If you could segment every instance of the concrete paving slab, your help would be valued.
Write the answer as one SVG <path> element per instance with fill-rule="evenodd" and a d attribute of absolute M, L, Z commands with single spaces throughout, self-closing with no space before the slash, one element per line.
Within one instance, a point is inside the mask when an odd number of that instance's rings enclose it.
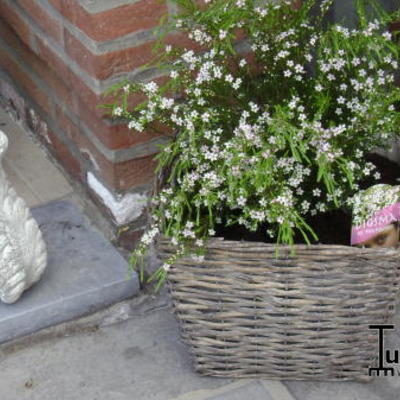
<path fill-rule="evenodd" d="M 0 304 L 0 343 L 38 330 L 56 324 L 73 319 L 135 295 L 140 290 L 137 275 L 133 274 L 131 279 L 127 279 L 127 262 L 110 243 L 90 225 L 82 213 L 71 203 L 64 201 L 57 201 L 32 209 L 32 213 L 41 227 L 48 250 L 48 266 L 40 282 L 24 293 L 22 297 L 17 303 L 10 305 Z"/>

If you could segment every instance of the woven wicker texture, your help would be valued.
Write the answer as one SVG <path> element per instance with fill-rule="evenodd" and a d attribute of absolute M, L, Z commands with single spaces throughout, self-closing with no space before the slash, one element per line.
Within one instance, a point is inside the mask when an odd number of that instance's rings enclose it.
<path fill-rule="evenodd" d="M 226 241 L 219 239 L 214 239 L 209 242 L 206 260 L 200 263 L 188 257 L 179 260 L 170 270 L 168 279 L 172 299 L 183 337 L 192 352 L 196 371 L 202 374 L 223 377 L 259 377 L 290 380 L 352 380 L 369 381 L 368 366 L 375 366 L 378 353 L 378 331 L 369 329 L 368 325 L 390 322 L 394 312 L 399 283 L 399 252 L 393 249 L 361 249 L 353 247 L 324 245 L 296 246 L 294 257 L 289 247 L 280 247 L 278 256 L 275 246 L 263 243 Z M 157 245 L 161 258 L 167 257 L 173 249 L 166 238 L 161 238 Z"/>

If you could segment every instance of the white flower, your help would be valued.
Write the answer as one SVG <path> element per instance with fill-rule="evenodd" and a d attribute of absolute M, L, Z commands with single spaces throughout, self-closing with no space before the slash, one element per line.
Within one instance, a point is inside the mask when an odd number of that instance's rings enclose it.
<path fill-rule="evenodd" d="M 221 40 L 225 38 L 226 38 L 227 34 L 227 31 L 223 30 L 220 30 L 219 33 L 219 39 L 221 39 Z"/>
<path fill-rule="evenodd" d="M 222 77 L 223 73 L 222 69 L 219 67 L 215 67 L 213 70 L 213 71 L 215 78 L 219 78 L 218 79 Z"/>
<path fill-rule="evenodd" d="M 116 107 L 115 109 L 114 107 L 113 114 L 113 115 L 117 116 L 121 116 L 123 112 L 123 111 L 122 107 Z"/>
<path fill-rule="evenodd" d="M 285 50 L 282 50 L 277 54 L 276 59 L 285 58 L 290 54 L 289 52 Z"/>
<path fill-rule="evenodd" d="M 169 109 L 173 107 L 174 103 L 174 99 L 170 98 L 163 98 L 161 102 L 160 107 L 162 109 Z"/>
<path fill-rule="evenodd" d="M 156 92 L 158 88 L 158 86 L 156 82 L 152 81 L 144 85 L 143 89 L 147 92 L 151 94 Z"/>
<path fill-rule="evenodd" d="M 162 266 L 162 267 L 164 270 L 164 271 L 168 272 L 170 270 L 171 266 L 170 264 L 166 263 L 165 262 Z"/>
<path fill-rule="evenodd" d="M 295 72 L 298 73 L 305 73 L 304 67 L 302 65 L 298 64 L 296 65 L 295 66 Z"/>
<path fill-rule="evenodd" d="M 306 116 L 304 113 L 300 113 L 298 118 L 299 118 L 300 121 L 302 121 L 306 120 L 307 117 Z"/>
<path fill-rule="evenodd" d="M 128 123 L 128 127 L 129 129 L 133 129 L 139 132 L 142 132 L 144 129 L 143 125 L 138 122 L 134 120 L 133 120 Z"/>
<path fill-rule="evenodd" d="M 209 228 L 208 233 L 210 236 L 214 236 L 216 232 L 215 231 L 214 229 L 210 229 Z"/>
<path fill-rule="evenodd" d="M 232 87 L 237 90 L 237 88 L 238 90 L 242 82 L 242 79 L 241 78 L 237 78 L 235 82 L 233 84 L 232 82 Z"/>
<path fill-rule="evenodd" d="M 284 73 L 285 78 L 286 77 L 290 77 L 292 75 L 292 71 L 288 70 L 285 70 Z"/>
<path fill-rule="evenodd" d="M 209 122 L 210 118 L 210 114 L 206 112 L 201 115 L 201 119 L 205 122 Z"/>
<path fill-rule="evenodd" d="M 244 206 L 246 204 L 247 200 L 245 197 L 241 196 L 237 198 L 237 204 L 240 206 Z"/>
<path fill-rule="evenodd" d="M 315 197 L 319 197 L 321 194 L 321 190 L 319 189 L 314 189 L 313 192 L 312 192 Z"/>
<path fill-rule="evenodd" d="M 367 73 L 366 72 L 364 69 L 360 69 L 358 72 L 360 76 L 365 77 Z"/>

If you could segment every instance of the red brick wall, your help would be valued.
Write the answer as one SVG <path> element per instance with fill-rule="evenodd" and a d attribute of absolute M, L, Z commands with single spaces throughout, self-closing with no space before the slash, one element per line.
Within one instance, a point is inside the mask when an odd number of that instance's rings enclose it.
<path fill-rule="evenodd" d="M 146 192 L 151 186 L 154 164 L 153 157 L 157 150 L 157 144 L 164 139 L 147 133 L 137 134 L 128 130 L 125 124 L 117 124 L 104 117 L 104 111 L 97 106 L 105 103 L 104 91 L 124 77 L 135 77 L 139 67 L 151 60 L 151 48 L 155 38 L 152 31 L 158 24 L 160 17 L 168 11 L 167 1 L 157 0 L 98 0 L 94 2 L 86 0 L 0 0 L 0 95 L 16 109 L 21 119 L 39 135 L 69 173 L 86 185 L 88 173 L 92 174 L 118 199 L 131 192 Z M 104 199 L 93 192 L 100 204 Z M 41 124 L 32 122 L 32 114 Z"/>

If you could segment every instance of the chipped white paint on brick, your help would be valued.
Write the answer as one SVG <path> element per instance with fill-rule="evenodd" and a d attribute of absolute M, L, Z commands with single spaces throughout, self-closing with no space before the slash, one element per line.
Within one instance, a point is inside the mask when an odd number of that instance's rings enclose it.
<path fill-rule="evenodd" d="M 108 190 L 91 172 L 88 172 L 87 177 L 87 181 L 89 186 L 100 198 L 112 213 L 118 225 L 122 225 L 130 222 L 138 218 L 142 214 L 147 202 L 147 196 L 139 193 L 130 193 L 123 195 L 115 195 Z"/>
<path fill-rule="evenodd" d="M 0 164 L 0 300 L 6 303 L 14 303 L 19 299 L 23 291 L 27 289 L 41 278 L 47 264 L 47 253 L 40 229 L 31 214 L 23 199 L 19 197 L 8 181 L 5 173 Z M 6 135 L 0 131 L 0 161 L 3 157 L 8 147 L 8 139 Z"/>

